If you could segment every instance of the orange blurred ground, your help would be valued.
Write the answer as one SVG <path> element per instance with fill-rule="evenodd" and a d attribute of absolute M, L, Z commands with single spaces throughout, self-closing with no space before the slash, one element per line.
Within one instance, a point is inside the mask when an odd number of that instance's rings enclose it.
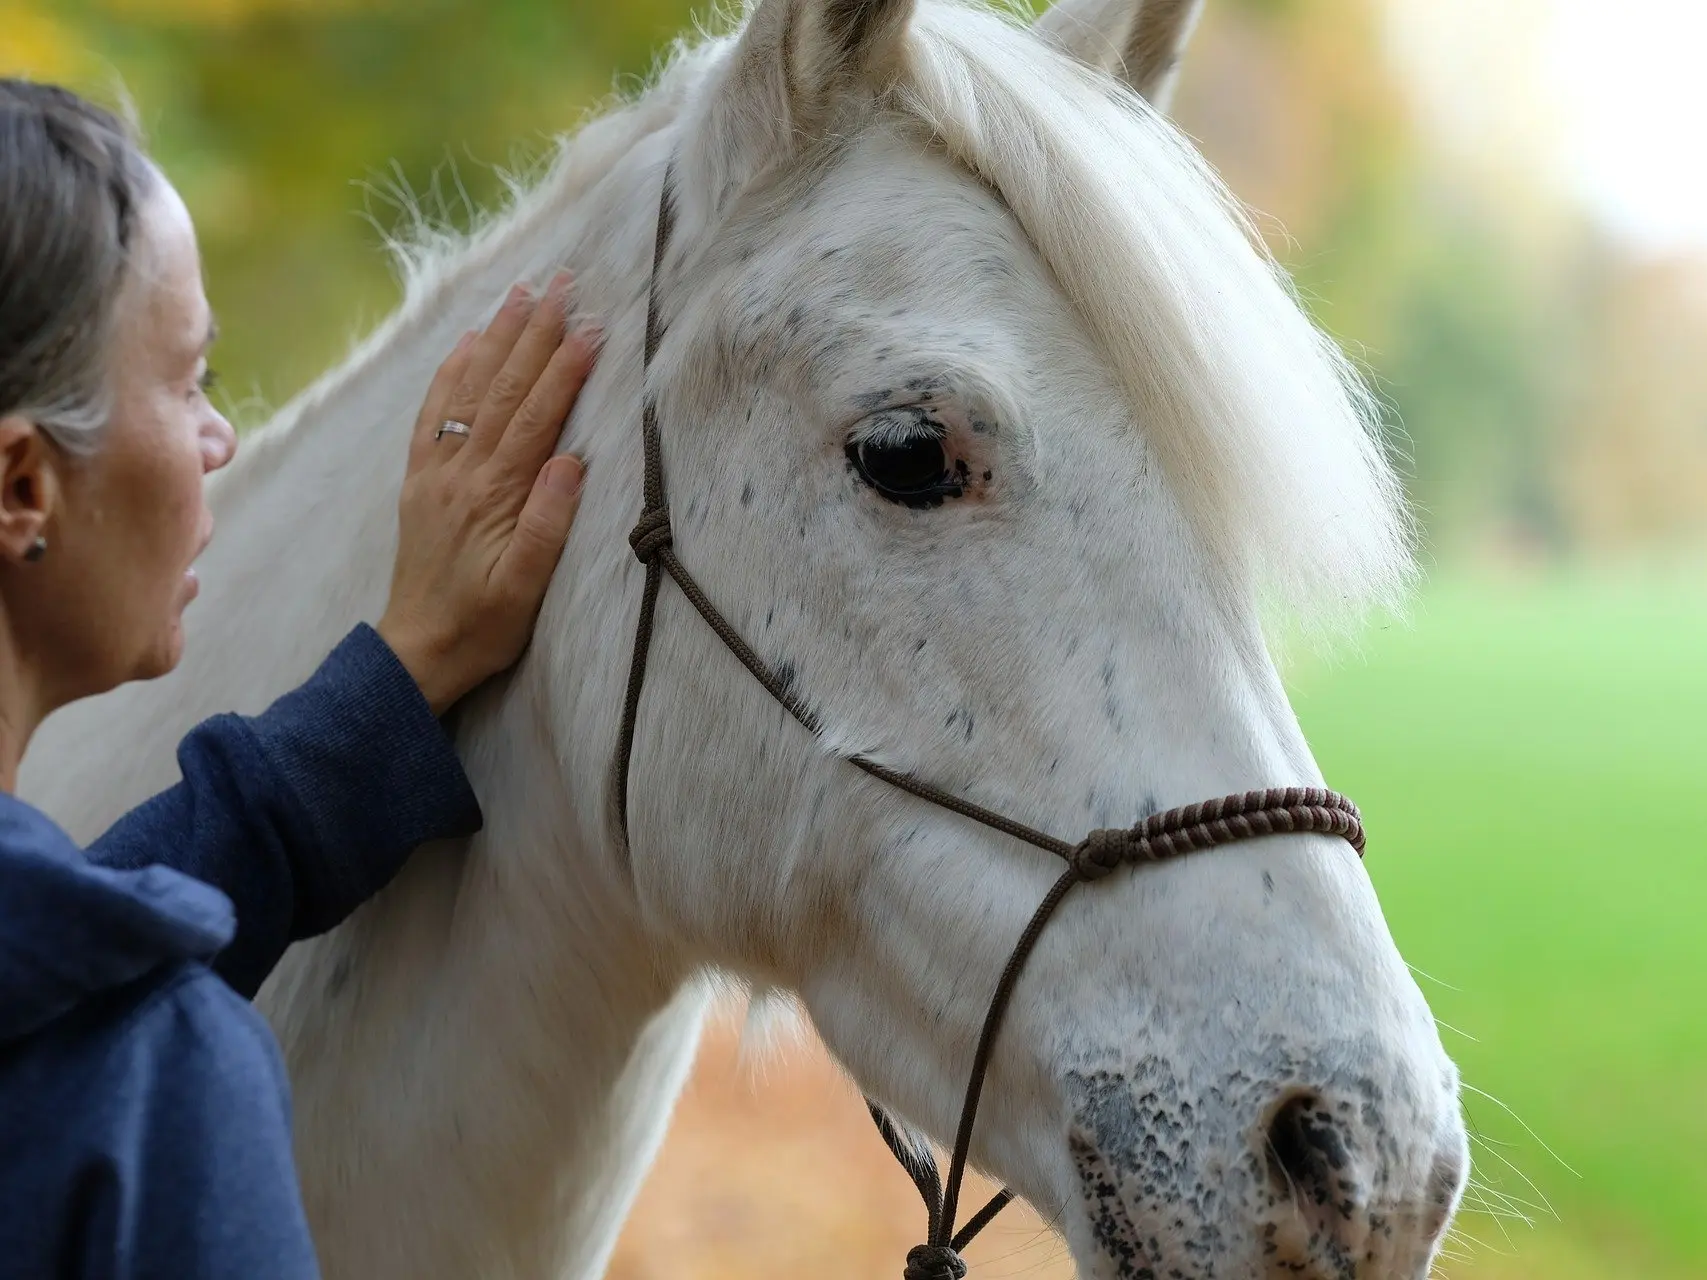
<path fill-rule="evenodd" d="M 924 1210 L 915 1190 L 877 1135 L 857 1091 L 810 1037 L 753 1061 L 739 1057 L 739 1019 L 722 1015 L 708 1028 L 693 1078 L 679 1105 L 670 1136 L 624 1230 L 608 1280 L 721 1280 L 806 1276 L 819 1280 L 900 1280 L 907 1250 L 923 1240 Z M 1028 1208 L 1015 1203 L 966 1253 L 978 1280 L 1024 1275 L 1029 1280 L 1070 1280 L 1074 1273 L 1064 1247 Z M 965 1201 L 979 1206 L 995 1189 L 979 1180 L 964 1193 Z"/>

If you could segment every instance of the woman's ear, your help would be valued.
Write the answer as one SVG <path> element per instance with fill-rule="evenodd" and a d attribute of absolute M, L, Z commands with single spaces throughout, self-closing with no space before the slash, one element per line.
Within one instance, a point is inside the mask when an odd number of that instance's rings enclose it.
<path fill-rule="evenodd" d="M 41 542 L 62 498 L 57 452 L 36 424 L 19 415 L 0 416 L 0 559 L 21 564 L 39 557 Z"/>

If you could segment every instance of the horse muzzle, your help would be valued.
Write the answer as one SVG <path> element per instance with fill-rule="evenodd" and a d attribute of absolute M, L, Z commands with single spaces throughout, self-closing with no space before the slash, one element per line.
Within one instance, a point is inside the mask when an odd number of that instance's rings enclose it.
<path fill-rule="evenodd" d="M 1462 1191 L 1468 1169 L 1467 1141 L 1452 1089 L 1421 1093 L 1377 1083 L 1374 1072 L 1333 1073 L 1314 1086 L 1297 1070 L 1260 1083 L 1241 1073 L 1194 1092 L 1167 1065 L 1151 1060 L 1132 1073 L 1097 1071 L 1072 1078 L 1075 1106 L 1067 1141 L 1085 1216 L 1073 1243 L 1087 1246 L 1081 1273 L 1096 1280 L 1281 1280 L 1424 1280 Z"/>

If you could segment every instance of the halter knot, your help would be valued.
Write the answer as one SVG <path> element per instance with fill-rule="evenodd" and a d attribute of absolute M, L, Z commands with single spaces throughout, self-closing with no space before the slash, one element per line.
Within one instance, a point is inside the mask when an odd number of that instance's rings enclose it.
<path fill-rule="evenodd" d="M 1089 833 L 1072 851 L 1069 862 L 1082 880 L 1091 881 L 1101 879 L 1120 867 L 1128 856 L 1132 835 L 1129 831 L 1117 829 L 1099 829 Z"/>
<path fill-rule="evenodd" d="M 963 1280 L 967 1273 L 967 1265 L 956 1250 L 946 1245 L 921 1245 L 911 1249 L 908 1254 L 903 1280 Z"/>
<path fill-rule="evenodd" d="M 661 507 L 644 511 L 628 538 L 636 557 L 644 564 L 650 564 L 664 548 L 673 545 L 673 536 L 668 509 Z"/>

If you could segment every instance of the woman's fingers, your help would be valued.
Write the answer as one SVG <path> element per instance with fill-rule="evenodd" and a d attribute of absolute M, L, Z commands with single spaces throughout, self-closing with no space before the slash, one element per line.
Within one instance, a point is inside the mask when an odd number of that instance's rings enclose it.
<path fill-rule="evenodd" d="M 562 336 L 496 445 L 491 464 L 505 477 L 523 480 L 536 475 L 555 449 L 565 421 L 591 369 L 602 341 L 602 331 L 595 326 L 585 326 Z"/>
<path fill-rule="evenodd" d="M 568 296 L 572 277 L 563 270 L 554 277 L 493 378 L 471 424 L 472 432 L 468 450 L 475 459 L 488 457 L 506 435 L 520 406 L 531 392 L 562 341 L 567 321 Z"/>
<path fill-rule="evenodd" d="M 517 285 L 485 331 L 458 345 L 429 388 L 411 443 L 411 467 L 399 500 L 399 539 L 391 596 L 378 627 L 436 710 L 442 711 L 481 681 L 513 663 L 525 647 L 578 505 L 583 468 L 574 457 L 550 457 L 598 348 L 598 330 L 588 327 L 566 336 L 567 274 L 556 277 L 540 302 Z M 437 436 L 447 418 L 469 425 L 470 436 Z"/>
<path fill-rule="evenodd" d="M 407 465 L 410 472 L 416 471 L 430 456 L 435 434 L 446 417 L 453 392 L 464 374 L 472 346 L 478 334 L 472 331 L 463 335 L 437 371 L 430 385 L 412 433 Z"/>
<path fill-rule="evenodd" d="M 493 383 L 536 310 L 533 295 L 524 284 L 516 284 L 491 322 L 471 346 L 463 372 L 448 402 L 444 417 L 472 427 Z M 449 436 L 436 442 L 440 448 L 459 450 L 466 440 L 451 441 Z"/>
<path fill-rule="evenodd" d="M 529 628 L 561 555 L 577 509 L 585 475 L 584 464 L 572 455 L 550 459 L 541 469 L 517 519 L 515 530 L 496 565 L 493 576 L 498 588 L 530 609 Z"/>

